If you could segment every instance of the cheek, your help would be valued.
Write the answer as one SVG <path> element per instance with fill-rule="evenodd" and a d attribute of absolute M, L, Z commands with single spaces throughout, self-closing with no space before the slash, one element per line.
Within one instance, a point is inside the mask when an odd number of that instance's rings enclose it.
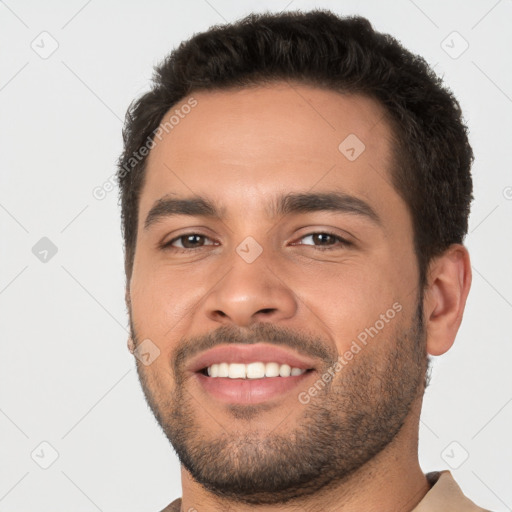
<path fill-rule="evenodd" d="M 134 271 L 130 286 L 132 309 L 132 317 L 138 339 L 150 338 L 159 348 L 163 354 L 169 355 L 173 347 L 173 342 L 189 333 L 191 321 L 195 310 L 201 303 L 207 290 L 207 277 L 198 272 L 184 269 L 169 268 L 164 265 L 149 265 L 145 268 L 137 267 Z"/>
<path fill-rule="evenodd" d="M 288 275 L 287 282 L 294 282 L 293 290 L 303 304 L 303 313 L 311 317 L 312 321 L 322 329 L 326 329 L 327 333 L 336 343 L 337 350 L 340 355 L 350 349 L 352 342 L 359 339 L 363 341 L 382 339 L 391 331 L 395 319 L 404 308 L 400 301 L 401 293 L 400 283 L 394 270 L 382 262 L 373 264 L 351 261 L 346 264 L 320 267 L 307 272 L 301 271 Z"/>

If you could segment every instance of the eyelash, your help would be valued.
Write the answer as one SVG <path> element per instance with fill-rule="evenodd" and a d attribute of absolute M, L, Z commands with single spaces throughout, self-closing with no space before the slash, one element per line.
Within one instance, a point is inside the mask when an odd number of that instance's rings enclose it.
<path fill-rule="evenodd" d="M 172 244 L 178 240 L 195 235 L 209 239 L 207 235 L 195 232 L 189 232 L 191 233 L 186 233 L 179 236 L 162 245 L 161 248 L 163 249 L 172 251 L 176 253 L 189 253 L 203 248 L 204 246 L 192 248 L 185 248 L 173 247 Z M 343 245 L 341 246 L 349 247 L 354 244 L 336 234 L 328 231 L 316 231 L 314 232 L 308 233 L 302 236 L 299 240 L 316 235 L 326 235 L 330 236 Z M 307 244 L 293 244 L 296 245 L 303 245 L 315 247 L 321 251 L 329 251 L 339 249 L 339 245 L 325 246 L 318 246 Z M 215 244 L 210 244 L 210 246 L 215 246 Z"/>

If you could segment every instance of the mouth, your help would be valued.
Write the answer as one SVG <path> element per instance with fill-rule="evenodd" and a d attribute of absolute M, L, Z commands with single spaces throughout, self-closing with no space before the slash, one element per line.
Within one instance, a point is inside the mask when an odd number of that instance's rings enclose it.
<path fill-rule="evenodd" d="M 258 378 L 240 377 L 213 377 L 207 375 L 207 371 L 196 372 L 196 377 L 203 391 L 207 394 L 209 399 L 213 398 L 222 402 L 232 404 L 254 404 L 281 399 L 295 390 L 298 396 L 300 386 L 306 390 L 305 382 L 315 370 L 309 369 L 307 370 L 301 370 L 300 374 L 286 376 L 262 377 Z M 240 366 L 236 363 L 229 366 Z"/>
<path fill-rule="evenodd" d="M 291 376 L 298 376 L 308 371 L 312 371 L 312 369 L 307 369 L 296 367 L 292 367 L 287 364 L 281 364 L 277 362 L 270 362 L 266 363 L 259 361 L 247 364 L 241 363 L 229 363 L 225 362 L 213 364 L 200 370 L 199 373 L 206 376 L 214 378 L 245 379 L 254 379 L 273 378 L 278 377 L 287 378 Z"/>
<path fill-rule="evenodd" d="M 192 362 L 189 369 L 193 374 L 203 391 L 210 398 L 214 398 L 224 403 L 239 404 L 254 404 L 281 398 L 290 393 L 313 374 L 315 370 L 314 363 L 300 355 L 284 348 L 268 345 L 258 344 L 256 345 L 237 345 L 221 346 L 202 354 Z"/>

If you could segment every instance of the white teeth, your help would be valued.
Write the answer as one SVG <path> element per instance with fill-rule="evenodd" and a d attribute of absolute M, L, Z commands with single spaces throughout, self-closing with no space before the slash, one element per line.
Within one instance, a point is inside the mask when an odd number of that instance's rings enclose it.
<path fill-rule="evenodd" d="M 233 363 L 229 365 L 229 378 L 233 379 L 236 378 L 246 378 L 246 365 L 244 364 Z"/>
<path fill-rule="evenodd" d="M 256 363 L 251 363 L 247 365 L 247 369 L 246 374 L 247 378 L 252 379 L 265 377 L 265 364 L 261 362 L 254 362 Z"/>
<path fill-rule="evenodd" d="M 265 375 L 267 377 L 275 377 L 279 376 L 279 371 L 280 365 L 277 363 L 271 362 L 266 364 Z"/>
<path fill-rule="evenodd" d="M 222 363 L 214 364 L 207 368 L 207 374 L 211 377 L 226 377 L 234 379 L 238 378 L 247 379 L 260 379 L 266 377 L 282 377 L 297 376 L 303 374 L 306 370 L 301 368 L 291 367 L 287 364 L 281 364 L 274 362 L 265 363 L 261 362 L 254 362 L 249 364 L 235 363 Z"/>
<path fill-rule="evenodd" d="M 291 368 L 289 365 L 285 364 L 284 364 L 280 366 L 280 370 L 279 373 L 281 377 L 289 377 L 291 374 Z"/>
<path fill-rule="evenodd" d="M 229 365 L 226 363 L 221 363 L 217 366 L 219 367 L 218 376 L 219 377 L 228 377 L 229 375 Z"/>

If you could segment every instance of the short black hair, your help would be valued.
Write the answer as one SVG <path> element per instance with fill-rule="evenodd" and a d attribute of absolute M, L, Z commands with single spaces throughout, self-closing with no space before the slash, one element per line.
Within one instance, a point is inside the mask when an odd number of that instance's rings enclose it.
<path fill-rule="evenodd" d="M 148 148 L 164 116 L 172 107 L 195 91 L 224 90 L 291 81 L 335 91 L 344 94 L 360 94 L 376 100 L 383 106 L 393 134 L 393 162 L 391 173 L 393 186 L 406 203 L 412 218 L 414 233 L 414 246 L 420 270 L 420 286 L 424 287 L 428 265 L 433 258 L 443 253 L 451 244 L 462 243 L 467 232 L 472 192 L 471 166 L 473 155 L 459 103 L 422 57 L 412 54 L 391 36 L 375 31 L 368 20 L 360 16 L 340 17 L 327 10 L 314 10 L 307 12 L 296 12 L 252 14 L 234 23 L 215 26 L 184 41 L 155 68 L 151 90 L 135 101 L 128 108 L 123 131 L 124 149 L 119 159 L 117 177 L 120 190 L 122 225 L 125 247 L 125 273 L 129 281 L 134 261 L 140 193 L 143 186 Z"/>

